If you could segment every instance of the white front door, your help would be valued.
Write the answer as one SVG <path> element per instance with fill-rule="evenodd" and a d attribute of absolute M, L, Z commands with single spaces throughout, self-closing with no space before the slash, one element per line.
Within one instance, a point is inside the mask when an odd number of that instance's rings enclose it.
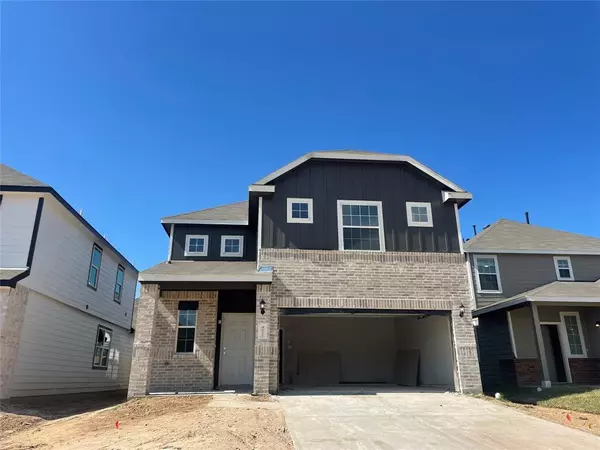
<path fill-rule="evenodd" d="M 223 313 L 222 317 L 220 359 L 219 367 L 220 367 L 219 385 L 224 386 L 247 385 L 251 386 L 253 383 L 254 341 L 255 327 L 255 313 Z"/>

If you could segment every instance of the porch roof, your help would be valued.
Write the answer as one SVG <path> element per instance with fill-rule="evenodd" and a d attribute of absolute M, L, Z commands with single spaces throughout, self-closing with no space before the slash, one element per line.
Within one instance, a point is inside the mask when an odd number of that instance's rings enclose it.
<path fill-rule="evenodd" d="M 484 314 L 528 302 L 559 302 L 600 303 L 600 279 L 595 282 L 576 282 L 556 281 L 525 292 L 512 297 L 477 309 L 473 311 L 473 317 L 477 317 Z"/>
<path fill-rule="evenodd" d="M 144 271 L 140 272 L 138 280 L 143 283 L 154 282 L 250 282 L 264 283 L 272 281 L 272 271 L 258 271 L 256 262 L 250 261 L 165 261 Z"/>

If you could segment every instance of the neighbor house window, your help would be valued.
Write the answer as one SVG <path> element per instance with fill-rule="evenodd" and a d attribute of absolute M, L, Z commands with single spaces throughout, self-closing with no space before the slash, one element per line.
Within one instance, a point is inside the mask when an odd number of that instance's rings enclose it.
<path fill-rule="evenodd" d="M 338 208 L 338 230 L 339 250 L 346 250 L 385 251 L 384 234 L 382 212 L 382 203 L 379 201 L 360 201 L 338 200 L 337 204 Z"/>
<path fill-rule="evenodd" d="M 178 310 L 178 314 L 176 350 L 177 353 L 192 353 L 194 349 L 198 302 L 188 301 L 179 302 Z"/>
<path fill-rule="evenodd" d="M 120 265 L 118 265 L 118 266 L 115 285 L 114 292 L 114 301 L 120 303 L 124 282 L 124 278 L 125 268 Z"/>
<path fill-rule="evenodd" d="M 94 289 L 97 289 L 98 285 L 101 263 L 103 249 L 94 243 L 91 258 L 89 271 L 88 278 L 88 286 Z"/>
<path fill-rule="evenodd" d="M 408 226 L 415 227 L 433 227 L 433 223 L 431 209 L 431 204 L 423 202 L 407 202 L 406 205 Z"/>
<path fill-rule="evenodd" d="M 98 325 L 93 362 L 93 368 L 99 368 L 103 369 L 107 368 L 108 364 L 110 348 L 111 346 L 112 330 L 103 326 Z"/>
<path fill-rule="evenodd" d="M 187 235 L 186 238 L 185 256 L 207 256 L 208 248 L 208 235 Z"/>
<path fill-rule="evenodd" d="M 560 314 L 562 322 L 563 322 L 568 343 L 569 355 L 571 357 L 587 357 L 587 353 L 582 333 L 582 329 L 579 314 L 576 312 L 561 312 Z"/>
<path fill-rule="evenodd" d="M 221 238 L 221 250 L 220 257 L 243 257 L 243 236 L 230 236 L 222 235 Z"/>
<path fill-rule="evenodd" d="M 501 293 L 502 291 L 498 262 L 496 255 L 475 255 L 475 267 L 476 271 L 478 292 L 483 293 Z"/>
<path fill-rule="evenodd" d="M 313 223 L 313 203 L 312 199 L 304 198 L 287 198 L 287 223 Z"/>
<path fill-rule="evenodd" d="M 565 280 L 570 281 L 574 280 L 573 271 L 572 269 L 570 257 L 554 257 L 554 261 L 557 278 L 559 280 Z"/>

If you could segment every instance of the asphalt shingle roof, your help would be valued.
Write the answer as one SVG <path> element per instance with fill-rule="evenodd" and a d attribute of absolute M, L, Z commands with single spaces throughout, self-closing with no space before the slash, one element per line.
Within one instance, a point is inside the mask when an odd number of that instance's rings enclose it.
<path fill-rule="evenodd" d="M 172 261 L 170 262 L 163 262 L 141 272 L 140 271 L 139 281 L 252 281 L 271 281 L 271 273 L 257 272 L 256 262 L 252 261 Z"/>
<path fill-rule="evenodd" d="M 4 164 L 0 164 L 0 185 L 11 186 L 18 186 L 22 187 L 29 186 L 49 186 L 44 183 L 14 169 Z"/>
<path fill-rule="evenodd" d="M 509 250 L 531 252 L 539 251 L 544 252 L 553 252 L 559 255 L 563 252 L 574 254 L 579 253 L 583 254 L 596 253 L 600 254 L 600 239 L 587 236 L 504 219 L 500 219 L 489 227 L 478 234 L 464 244 L 465 251 L 470 252 L 507 251 Z"/>
<path fill-rule="evenodd" d="M 169 223 L 169 220 L 212 220 L 235 221 L 241 221 L 248 220 L 248 200 L 224 205 L 196 211 L 165 217 L 162 219 L 163 223 Z"/>

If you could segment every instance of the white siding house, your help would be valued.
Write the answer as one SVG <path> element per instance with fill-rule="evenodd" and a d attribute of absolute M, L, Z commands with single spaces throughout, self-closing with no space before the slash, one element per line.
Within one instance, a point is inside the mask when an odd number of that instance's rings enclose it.
<path fill-rule="evenodd" d="M 120 390 L 127 388 L 131 364 L 133 340 L 132 314 L 138 272 L 132 264 L 125 258 L 50 187 L 0 164 L 0 398 Z M 94 270 L 91 263 L 94 253 Z"/>

